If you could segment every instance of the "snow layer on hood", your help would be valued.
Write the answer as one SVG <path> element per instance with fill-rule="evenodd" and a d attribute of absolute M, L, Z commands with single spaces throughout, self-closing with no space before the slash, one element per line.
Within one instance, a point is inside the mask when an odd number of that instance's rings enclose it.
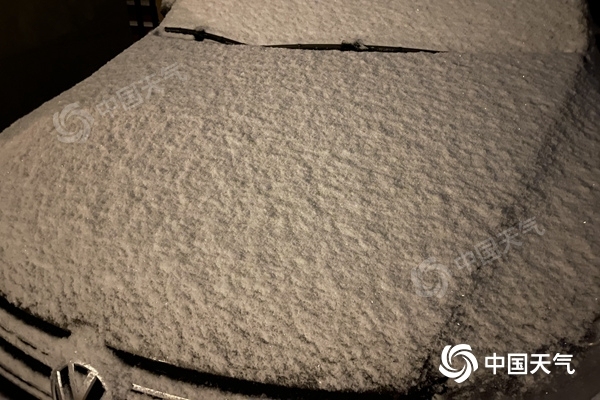
<path fill-rule="evenodd" d="M 513 51 L 552 52 L 578 52 L 587 48 L 587 32 L 583 0 L 542 0 L 520 1 L 488 0 L 457 0 L 447 1 L 429 0 L 416 2 L 412 0 L 389 1 L 385 0 L 318 1 L 292 0 L 255 1 L 249 0 L 177 0 L 161 26 L 195 29 L 201 27 L 212 33 L 249 44 L 255 44 L 338 43 L 360 39 L 366 44 L 410 47 L 437 50 L 500 52 Z"/>
<path fill-rule="evenodd" d="M 362 390 L 385 388 L 403 390 L 420 383 L 445 344 L 469 343 L 478 355 L 540 349 L 578 341 L 600 309 L 598 249 L 599 226 L 598 93 L 577 54 L 521 54 L 505 57 L 489 54 L 395 54 L 302 51 L 201 43 L 149 35 L 72 89 L 51 100 L 0 134 L 0 289 L 9 300 L 46 319 L 70 326 L 89 324 L 112 346 L 206 372 L 263 382 L 326 389 Z M 529 232 L 498 261 L 461 270 L 453 264 L 456 257 L 532 216 L 546 233 Z M 432 257 L 449 271 L 447 292 L 438 297 L 419 297 L 412 279 L 414 269 Z M 76 101 L 78 107 L 65 122 L 65 130 L 82 129 L 82 119 L 94 120 L 85 143 L 63 143 L 53 124 L 53 115 Z M 126 93 L 134 87 L 143 92 L 143 102 L 132 109 L 121 108 L 104 115 L 94 107 Z M 147 78 L 162 79 L 159 90 L 147 95 Z M 164 76 L 164 68 L 176 63 L 185 76 Z M 502 377 L 480 373 L 475 383 Z"/>

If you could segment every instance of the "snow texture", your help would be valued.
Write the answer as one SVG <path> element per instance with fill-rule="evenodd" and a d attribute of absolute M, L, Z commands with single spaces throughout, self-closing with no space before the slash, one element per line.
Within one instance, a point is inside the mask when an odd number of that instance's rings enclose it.
<path fill-rule="evenodd" d="M 9 300 L 43 318 L 75 329 L 83 323 L 114 347 L 210 373 L 268 383 L 335 390 L 407 389 L 423 381 L 424 366 L 435 368 L 445 344 L 469 343 L 477 355 L 561 348 L 562 343 L 578 343 L 600 311 L 599 226 L 599 86 L 578 54 L 399 54 L 307 51 L 224 45 L 151 35 L 133 45 L 89 78 L 24 117 L 0 134 L 0 290 Z M 455 268 L 453 258 L 533 216 L 546 233 L 529 232 L 503 258 L 470 271 Z M 93 106 L 147 77 L 177 62 L 188 79 L 164 78 L 157 91 L 135 108 L 102 115 Z M 59 142 L 52 115 L 75 101 L 95 119 L 85 143 Z M 445 297 L 420 297 L 415 292 L 410 271 L 432 256 L 452 274 Z M 503 377 L 479 372 L 474 384 Z M 81 126 L 72 117 L 69 130 Z"/>
<path fill-rule="evenodd" d="M 249 44 L 257 44 L 338 43 L 360 39 L 366 44 L 408 47 L 437 50 L 503 52 L 521 51 L 534 52 L 579 52 L 588 48 L 584 0 L 540 0 L 518 1 L 480 0 L 426 0 L 416 2 L 412 0 L 357 0 L 335 1 L 277 0 L 257 2 L 250 0 L 177 0 L 162 26 L 194 29 L 200 27 L 211 33 Z"/>
<path fill-rule="evenodd" d="M 160 4 L 161 4 L 161 12 L 163 15 L 163 16 L 167 14 L 171 9 L 176 0 L 162 0 Z"/>

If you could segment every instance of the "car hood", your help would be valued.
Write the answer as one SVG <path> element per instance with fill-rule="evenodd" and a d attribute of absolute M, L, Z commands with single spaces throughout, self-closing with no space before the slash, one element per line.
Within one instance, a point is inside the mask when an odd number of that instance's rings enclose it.
<path fill-rule="evenodd" d="M 49 321 L 74 329 L 81 324 L 92 327 L 110 346 L 196 370 L 253 381 L 332 390 L 409 389 L 425 379 L 423 371 L 436 371 L 440 350 L 447 344 L 468 343 L 481 354 L 505 351 L 531 351 L 546 346 L 577 342 L 600 310 L 598 254 L 598 116 L 599 94 L 580 54 L 522 54 L 506 57 L 490 54 L 398 54 L 287 50 L 193 42 L 151 34 L 111 61 L 91 77 L 26 116 L 0 134 L 0 291 L 12 302 Z M 465 253 L 479 254 L 490 237 L 501 243 L 501 232 L 535 218 L 540 230 L 525 233 L 495 261 L 482 259 L 467 267 L 454 261 Z M 142 100 L 125 97 L 138 89 Z"/>

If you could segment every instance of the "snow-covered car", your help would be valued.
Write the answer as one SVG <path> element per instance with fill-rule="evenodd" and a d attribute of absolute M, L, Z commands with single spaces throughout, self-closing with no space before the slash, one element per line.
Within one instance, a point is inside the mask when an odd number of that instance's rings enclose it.
<path fill-rule="evenodd" d="M 92 76 L 23 117 L 0 134 L 0 375 L 39 399 L 104 399 L 371 398 L 520 398 L 577 378 L 579 369 L 598 361 L 600 301 L 599 229 L 600 179 L 600 95 L 597 76 L 597 54 L 591 45 L 585 3 L 577 0 L 422 2 L 349 0 L 344 3 L 312 1 L 176 0 L 160 27 L 112 60 Z"/>

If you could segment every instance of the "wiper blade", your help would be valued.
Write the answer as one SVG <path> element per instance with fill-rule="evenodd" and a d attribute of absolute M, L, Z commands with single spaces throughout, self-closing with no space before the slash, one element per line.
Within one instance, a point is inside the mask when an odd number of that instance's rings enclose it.
<path fill-rule="evenodd" d="M 344 51 L 367 52 L 388 52 L 411 53 L 415 52 L 438 53 L 442 51 L 392 46 L 386 46 L 366 45 L 360 42 L 344 42 L 341 44 L 297 44 L 275 45 L 266 45 L 262 47 L 308 50 L 333 50 Z"/>
<path fill-rule="evenodd" d="M 165 27 L 165 32 L 175 33 L 182 34 L 193 35 L 196 41 L 202 41 L 206 39 L 215 41 L 223 44 L 232 45 L 243 45 L 245 44 L 237 41 L 220 36 L 208 33 L 204 30 L 196 30 L 183 28 L 169 27 Z"/>
<path fill-rule="evenodd" d="M 424 52 L 427 53 L 439 53 L 444 51 L 393 46 L 388 46 L 366 45 L 359 41 L 355 42 L 343 42 L 340 44 L 291 44 L 269 45 L 262 45 L 259 47 L 274 48 L 326 51 L 329 50 L 345 51 L 364 52 L 385 52 L 408 53 Z M 206 39 L 229 45 L 245 45 L 245 43 L 240 42 L 220 36 L 208 33 L 204 30 L 196 30 L 183 28 L 169 27 L 165 27 L 165 32 L 193 35 L 195 40 L 202 41 Z"/>

